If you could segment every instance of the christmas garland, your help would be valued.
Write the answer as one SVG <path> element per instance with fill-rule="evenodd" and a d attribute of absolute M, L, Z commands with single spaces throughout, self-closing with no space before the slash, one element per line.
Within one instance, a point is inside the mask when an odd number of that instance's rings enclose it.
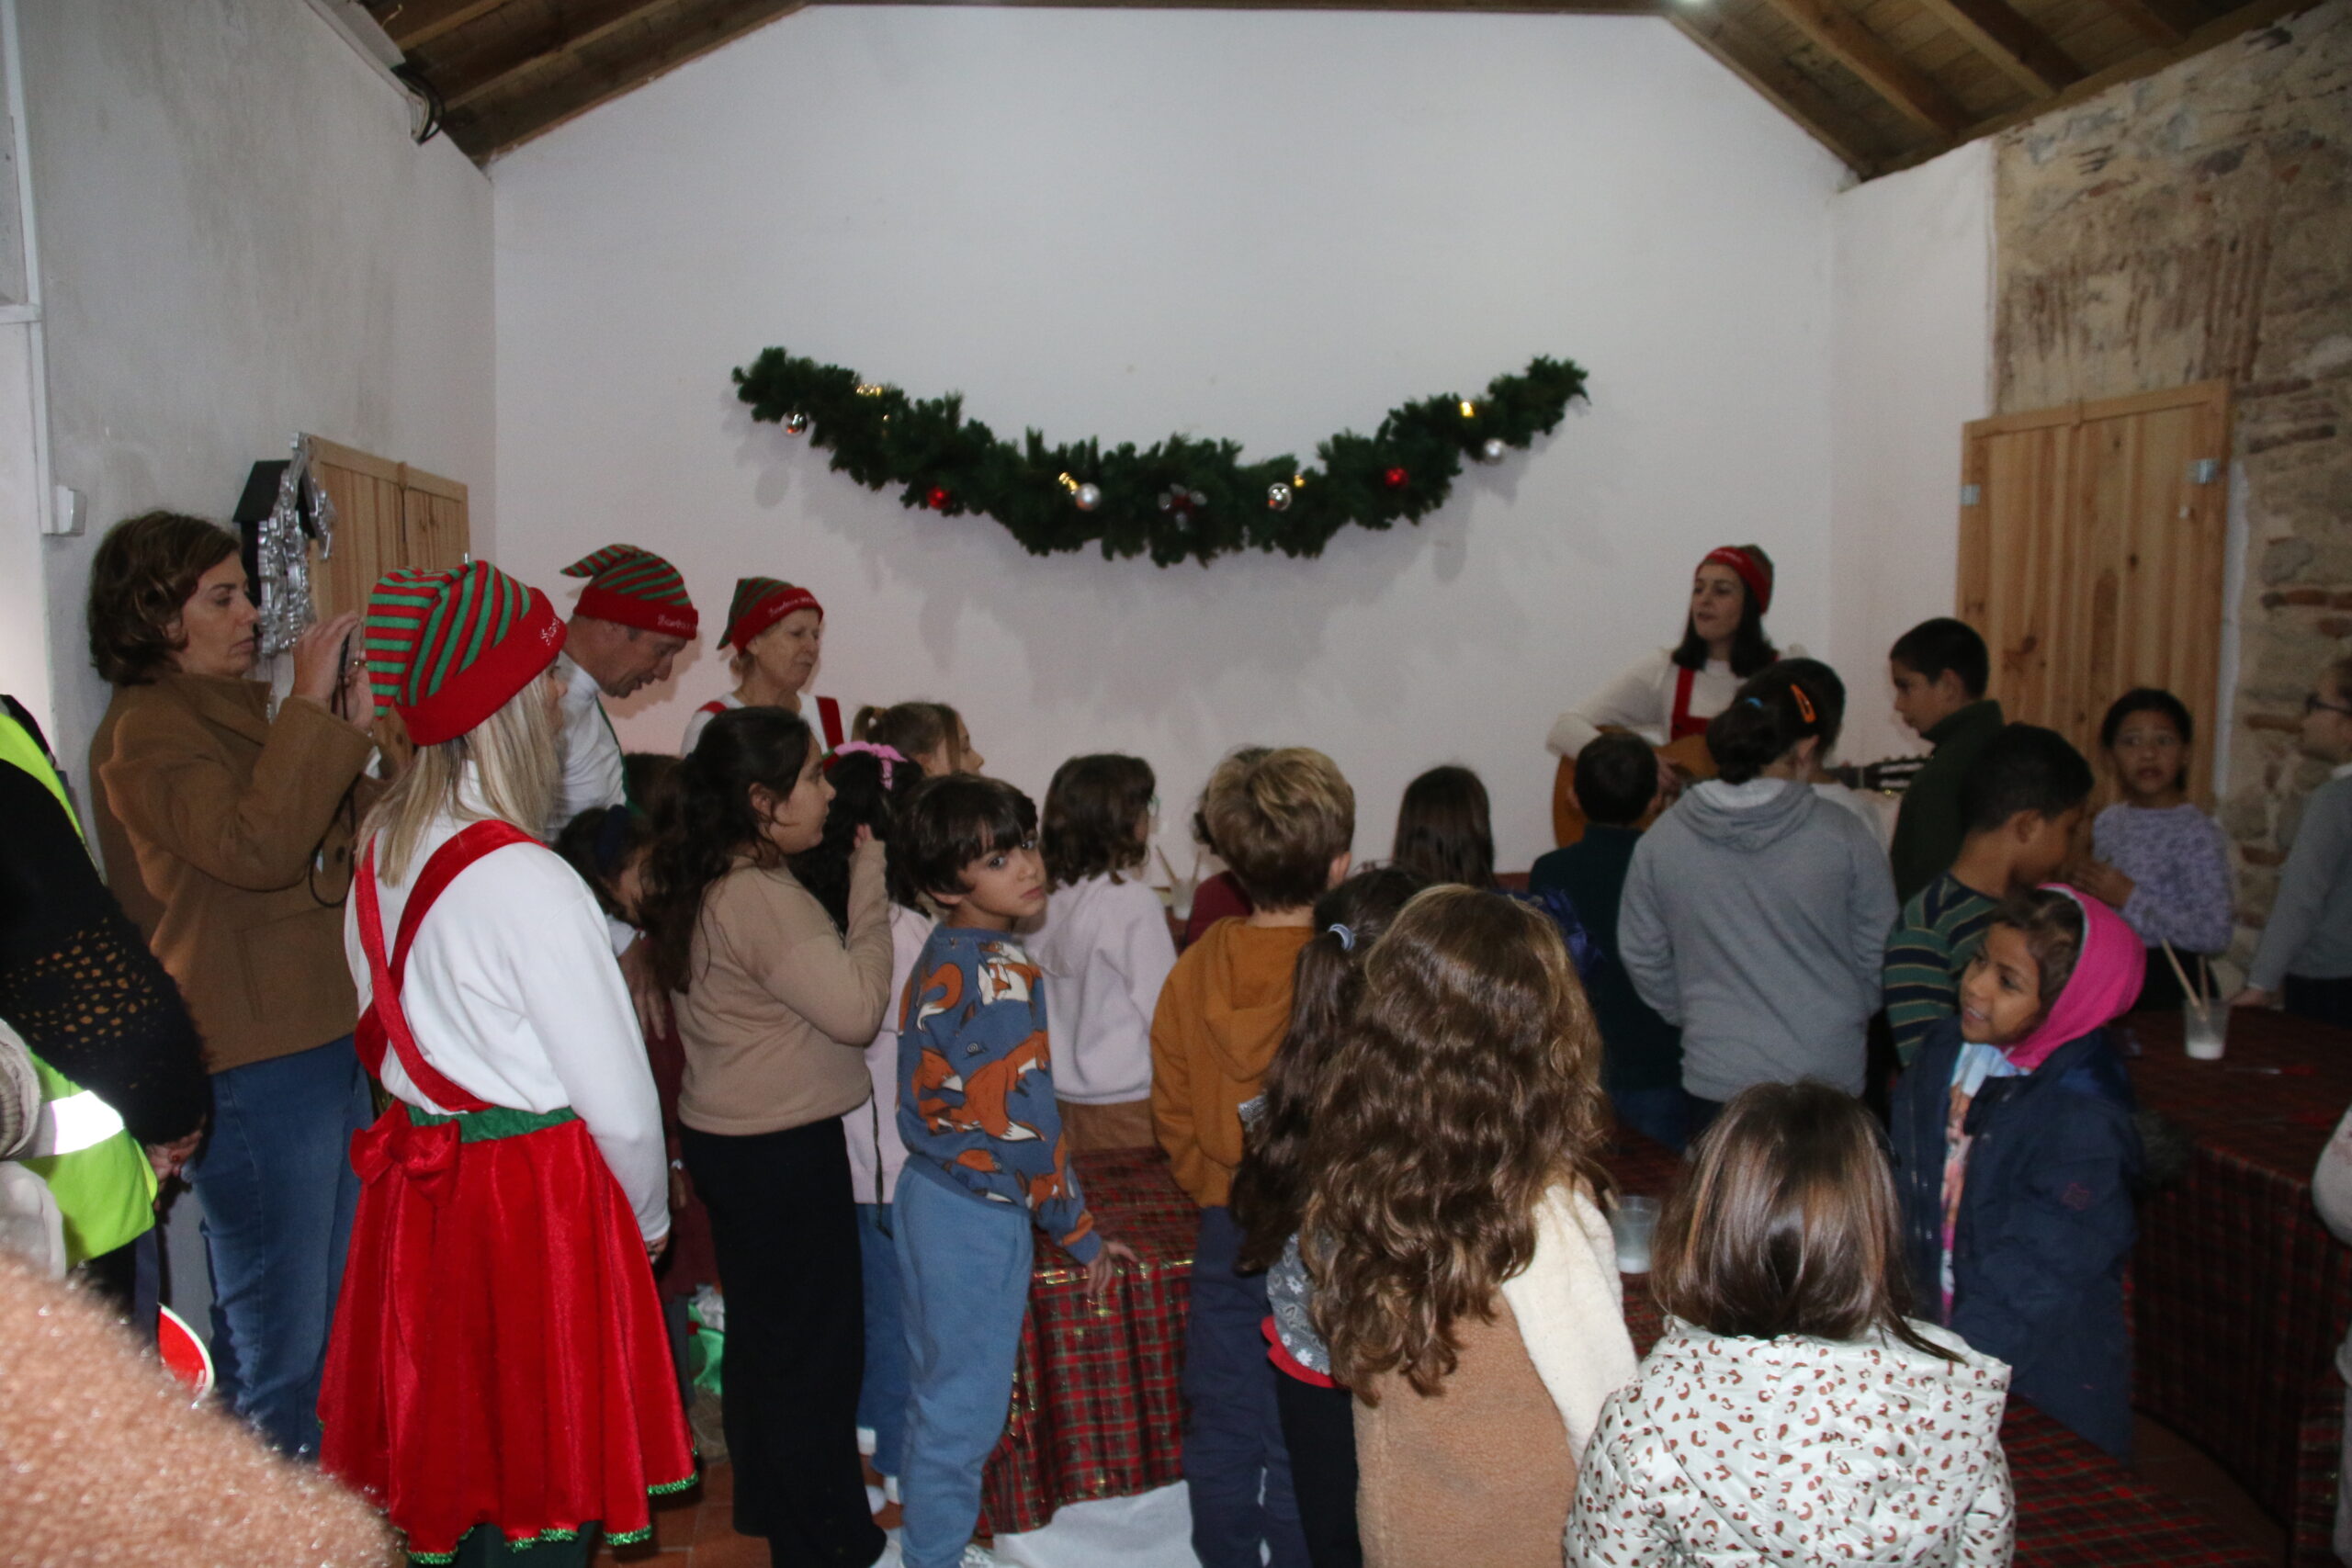
<path fill-rule="evenodd" d="M 831 466 L 872 490 L 899 486 L 902 504 L 953 514 L 981 512 L 998 519 L 1032 555 L 1076 551 L 1094 543 L 1106 558 L 1148 555 L 1159 566 L 1250 549 L 1315 558 L 1343 525 L 1386 529 L 1399 517 L 1415 522 L 1445 502 L 1465 455 L 1492 464 L 1558 425 L 1570 400 L 1584 395 L 1585 372 L 1574 363 L 1538 356 L 1521 374 L 1497 377 L 1478 399 L 1434 396 L 1392 409 L 1370 438 L 1343 431 L 1317 446 L 1317 466 L 1303 466 L 1289 455 L 1245 464 L 1239 443 L 1175 435 L 1139 451 L 1130 443 L 1105 450 L 1094 440 L 1049 447 L 1035 429 L 1017 446 L 963 416 L 960 394 L 921 400 L 841 367 L 823 365 L 772 346 L 732 377 L 752 414 L 831 450 Z"/>

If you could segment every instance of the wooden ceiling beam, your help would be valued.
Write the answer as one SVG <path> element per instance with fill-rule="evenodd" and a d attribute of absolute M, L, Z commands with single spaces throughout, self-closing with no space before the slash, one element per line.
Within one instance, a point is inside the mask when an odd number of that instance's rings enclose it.
<path fill-rule="evenodd" d="M 1937 82 L 1905 59 L 1834 0 L 1767 0 L 1771 6 L 1905 117 L 1937 138 L 1948 141 L 1966 129 L 1972 117 Z"/>
<path fill-rule="evenodd" d="M 1877 162 L 1869 150 L 1868 134 L 1794 68 L 1719 6 L 1701 9 L 1680 5 L 1666 13 L 1668 20 L 1682 33 L 1740 78 L 1860 177 L 1869 178 Z"/>
<path fill-rule="evenodd" d="M 664 0 L 576 0 L 555 14 L 548 26 L 526 26 L 468 55 L 452 55 L 446 64 L 435 61 L 425 74 L 442 96 L 446 110 L 456 110 L 502 88 L 524 73 L 576 52 L 655 8 Z"/>
<path fill-rule="evenodd" d="M 2086 73 L 2041 29 L 2004 0 L 1916 0 L 1927 10 L 1939 18 L 2025 91 L 2038 98 L 2048 98 L 2083 77 Z"/>
<path fill-rule="evenodd" d="M 368 11 L 403 53 L 478 19 L 499 7 L 506 0 L 368 0 Z"/>
<path fill-rule="evenodd" d="M 2109 8 L 2156 48 L 2167 48 L 2177 45 L 2197 28 L 2199 22 L 2188 6 L 2177 0 L 2104 0 Z"/>
<path fill-rule="evenodd" d="M 658 0 L 637 24 L 641 30 L 628 50 L 607 61 L 598 56 L 616 52 L 588 44 L 570 56 L 571 66 L 547 80 L 508 95 L 490 95 L 465 109 L 452 111 L 446 126 L 450 138 L 477 161 L 485 161 L 626 94 L 765 24 L 801 8 L 807 0 L 727 0 L 685 11 L 673 0 Z"/>

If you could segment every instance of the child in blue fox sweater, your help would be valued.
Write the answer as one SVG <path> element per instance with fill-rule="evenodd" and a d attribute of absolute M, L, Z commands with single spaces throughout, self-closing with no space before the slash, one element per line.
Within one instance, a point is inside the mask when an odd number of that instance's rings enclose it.
<path fill-rule="evenodd" d="M 1031 1276 L 1031 1217 L 1085 1267 L 1089 1293 L 1100 1297 L 1129 1248 L 1097 1234 L 1068 1162 L 1050 1067 L 1042 977 L 1012 932 L 1015 923 L 1042 913 L 1047 894 L 1033 802 L 1007 783 L 955 773 L 921 784 L 904 802 L 890 844 L 912 883 L 946 911 L 916 962 L 900 1008 L 898 1121 L 908 1156 L 896 1195 L 894 1226 L 911 1378 L 902 1477 L 903 1562 L 910 1568 L 956 1568 L 978 1518 L 983 1466 L 1004 1427 Z"/>

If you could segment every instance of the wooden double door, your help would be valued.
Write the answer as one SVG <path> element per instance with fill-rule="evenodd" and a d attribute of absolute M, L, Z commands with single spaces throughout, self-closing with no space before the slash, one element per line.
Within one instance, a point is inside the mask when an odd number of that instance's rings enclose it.
<path fill-rule="evenodd" d="M 2055 728 L 2098 764 L 2099 723 L 2115 696 L 2136 686 L 2164 687 L 2183 700 L 2198 726 L 2201 750 L 2190 773 L 2192 797 L 2210 807 L 2220 686 L 2227 530 L 2228 383 L 2212 381 L 2161 392 L 1996 417 L 1965 425 L 1957 615 L 1984 635 L 1993 658 L 1992 690 L 2010 718 Z"/>

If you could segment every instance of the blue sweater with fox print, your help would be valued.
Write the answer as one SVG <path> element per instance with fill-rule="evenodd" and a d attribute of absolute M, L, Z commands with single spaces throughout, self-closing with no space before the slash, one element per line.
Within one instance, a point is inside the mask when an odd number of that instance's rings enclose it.
<path fill-rule="evenodd" d="M 1068 1160 L 1051 1073 L 1042 976 L 1009 933 L 941 925 L 932 931 L 910 977 L 902 1003 L 899 1036 L 898 1116 L 910 1166 L 979 1200 L 1030 1207 L 1036 1224 L 1081 1263 L 1091 1262 L 1102 1246 Z"/>

